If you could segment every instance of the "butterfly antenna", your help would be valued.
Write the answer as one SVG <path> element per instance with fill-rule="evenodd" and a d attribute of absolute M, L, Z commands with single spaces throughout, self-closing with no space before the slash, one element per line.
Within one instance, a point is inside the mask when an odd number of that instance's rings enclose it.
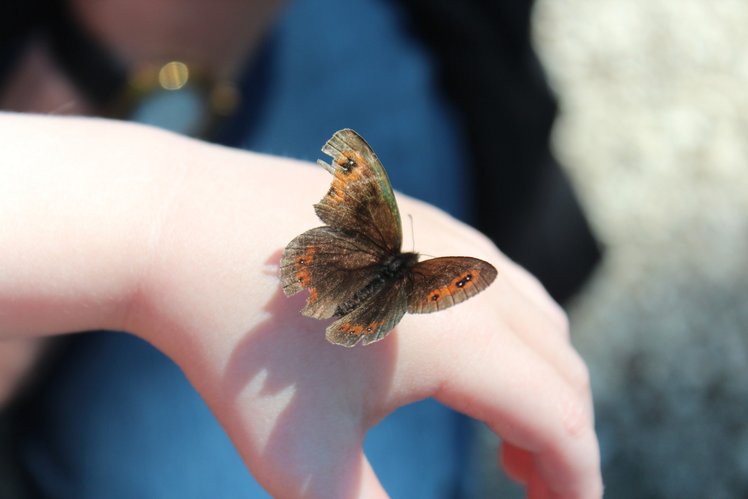
<path fill-rule="evenodd" d="M 415 252 L 415 241 L 414 228 L 414 224 L 412 214 L 408 214 L 408 218 L 410 219 L 411 225 L 411 234 L 413 246 L 412 247 L 412 252 L 416 253 Z M 425 256 L 433 258 L 436 256 L 428 254 L 424 253 L 419 253 L 420 256 Z"/>
<path fill-rule="evenodd" d="M 408 213 L 408 218 L 410 219 L 411 231 L 412 248 L 412 252 L 415 252 L 415 244 L 414 225 L 413 218 L 412 214 Z"/>

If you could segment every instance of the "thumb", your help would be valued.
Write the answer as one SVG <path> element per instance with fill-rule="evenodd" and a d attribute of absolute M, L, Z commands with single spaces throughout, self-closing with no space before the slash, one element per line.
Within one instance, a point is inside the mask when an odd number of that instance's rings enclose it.
<path fill-rule="evenodd" d="M 302 426 L 284 424 L 282 416 L 263 443 L 258 441 L 256 432 L 253 437 L 245 430 L 256 429 L 256 425 L 228 428 L 229 434 L 255 478 L 273 497 L 286 498 L 381 498 L 388 497 L 363 451 L 361 436 L 348 431 L 325 432 Z"/>

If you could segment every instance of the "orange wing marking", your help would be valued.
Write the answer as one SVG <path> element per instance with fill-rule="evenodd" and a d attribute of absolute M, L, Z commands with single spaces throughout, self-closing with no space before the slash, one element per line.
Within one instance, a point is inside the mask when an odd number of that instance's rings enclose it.
<path fill-rule="evenodd" d="M 311 277 L 309 269 L 314 260 L 315 249 L 312 245 L 306 248 L 305 253 L 296 257 L 295 261 L 296 277 L 298 281 L 303 287 L 307 287 L 311 281 Z"/>
<path fill-rule="evenodd" d="M 376 321 L 371 323 L 366 326 L 359 324 L 346 323 L 341 325 L 340 328 L 341 331 L 347 334 L 359 335 L 372 333 L 376 331 L 383 325 L 383 321 Z"/>
<path fill-rule="evenodd" d="M 433 302 L 437 302 L 445 296 L 450 296 L 455 294 L 460 291 L 466 291 L 475 285 L 480 274 L 480 270 L 474 269 L 465 272 L 461 274 L 447 286 L 440 287 L 432 291 L 429 296 L 429 300 Z"/>
<path fill-rule="evenodd" d="M 328 193 L 331 197 L 335 196 L 334 201 L 342 201 L 344 197 L 340 195 L 345 191 L 345 186 L 363 178 L 364 168 L 366 164 L 365 160 L 361 154 L 355 151 L 343 152 L 335 161 L 339 167 L 335 170 L 334 177 L 330 191 Z"/>

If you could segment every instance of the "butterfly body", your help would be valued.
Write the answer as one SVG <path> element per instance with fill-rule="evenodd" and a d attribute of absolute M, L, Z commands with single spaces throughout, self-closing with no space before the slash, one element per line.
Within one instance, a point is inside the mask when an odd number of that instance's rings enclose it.
<path fill-rule="evenodd" d="M 469 257 L 441 257 L 420 262 L 418 253 L 400 251 L 402 236 L 399 212 L 387 174 L 370 146 L 354 130 L 344 129 L 335 133 L 322 150 L 333 158 L 332 164 L 318 163 L 334 176 L 331 187 L 321 201 L 315 205 L 315 212 L 326 225 L 302 233 L 288 244 L 281 260 L 281 284 L 287 297 L 307 288 L 310 294 L 302 314 L 319 319 L 338 318 L 327 328 L 326 337 L 330 342 L 351 347 L 361 340 L 364 345 L 380 340 L 397 324 L 405 313 L 427 313 L 443 309 L 465 300 L 486 288 L 496 277 L 496 269 L 487 262 Z"/>
<path fill-rule="evenodd" d="M 334 316 L 339 317 L 345 316 L 365 302 L 367 299 L 376 294 L 386 287 L 392 285 L 398 281 L 407 277 L 410 270 L 418 261 L 418 253 L 401 253 L 396 255 L 392 255 L 377 268 L 372 269 L 373 278 L 363 287 L 356 292 L 351 299 L 339 305 L 336 309 Z"/>

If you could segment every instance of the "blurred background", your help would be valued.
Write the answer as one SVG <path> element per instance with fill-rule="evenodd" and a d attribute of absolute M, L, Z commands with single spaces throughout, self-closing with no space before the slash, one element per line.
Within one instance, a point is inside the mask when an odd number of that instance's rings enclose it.
<path fill-rule="evenodd" d="M 748 498 L 748 196 L 748 2 L 740 0 L 538 0 L 534 13 L 534 43 L 562 106 L 554 131 L 554 150 L 570 177 L 607 254 L 583 293 L 570 306 L 572 339 L 591 368 L 607 498 Z M 499 497 L 521 497 L 519 490 L 496 475 L 495 469 L 486 469 L 486 492 Z"/>

